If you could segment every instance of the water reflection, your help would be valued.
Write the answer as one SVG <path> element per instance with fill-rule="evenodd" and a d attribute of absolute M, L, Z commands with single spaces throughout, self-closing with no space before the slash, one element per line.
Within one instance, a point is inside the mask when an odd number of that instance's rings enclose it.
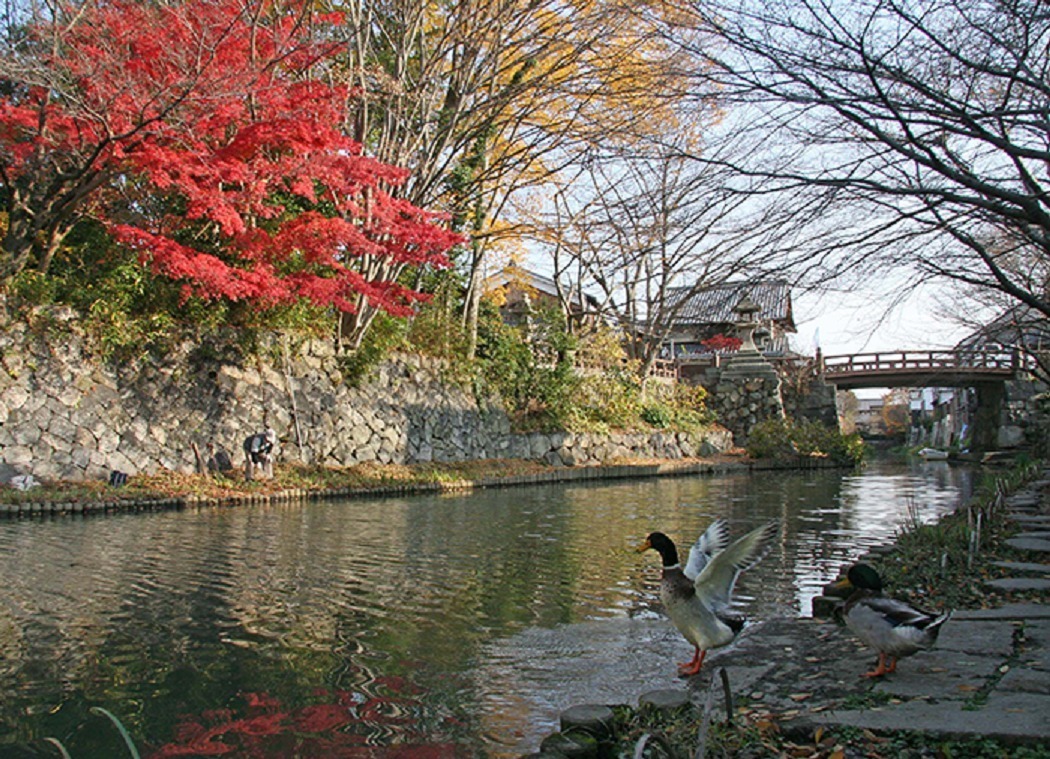
<path fill-rule="evenodd" d="M 738 595 L 752 616 L 807 614 L 810 598 L 864 547 L 886 542 L 912 510 L 925 519 L 951 508 L 969 488 L 967 472 L 940 464 L 874 468 L 862 473 L 773 473 L 545 487 L 375 501 L 353 501 L 0 524 L 0 568 L 7 586 L 0 609 L 0 754 L 19 755 L 16 746 L 51 736 L 69 739 L 76 757 L 112 756 L 114 732 L 86 712 L 94 704 L 117 712 L 149 754 L 178 741 L 227 740 L 234 756 L 282 756 L 290 739 L 336 740 L 355 746 L 407 745 L 441 753 L 522 753 L 563 706 L 583 700 L 627 701 L 673 676 L 673 659 L 688 653 L 656 608 L 657 562 L 630 549 L 653 528 L 689 541 L 717 516 L 728 518 L 736 535 L 773 518 L 782 528 L 775 550 L 739 584 Z M 224 720 L 252 725 L 241 737 Z"/>

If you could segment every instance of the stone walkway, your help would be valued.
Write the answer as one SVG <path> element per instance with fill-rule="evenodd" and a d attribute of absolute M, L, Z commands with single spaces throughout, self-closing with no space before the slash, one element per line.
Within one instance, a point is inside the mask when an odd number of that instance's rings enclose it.
<path fill-rule="evenodd" d="M 712 678 L 719 666 L 726 667 L 735 697 L 757 711 L 775 715 L 786 732 L 809 738 L 818 727 L 847 726 L 882 731 L 917 731 L 944 738 L 987 736 L 1018 743 L 1050 743 L 1050 603 L 1013 603 L 997 609 L 957 611 L 944 627 L 935 648 L 901 660 L 896 673 L 874 680 L 861 677 L 874 666 L 875 654 L 861 644 L 848 629 L 831 621 L 786 619 L 769 621 L 748 630 L 734 646 L 710 655 L 703 674 L 690 683 L 694 699 L 703 703 Z M 1007 500 L 1008 513 L 1023 529 L 1008 544 L 1031 555 L 1029 561 L 1003 562 L 1012 576 L 988 583 L 999 590 L 1050 590 L 1050 479 L 1036 482 Z"/>
<path fill-rule="evenodd" d="M 861 676 L 875 664 L 875 656 L 844 627 L 820 620 L 774 620 L 755 627 L 732 648 L 710 655 L 711 668 L 690 683 L 695 701 L 703 702 L 712 678 L 720 665 L 726 667 L 734 696 L 757 712 L 775 715 L 785 732 L 810 737 L 818 726 L 849 726 L 882 731 L 918 731 L 942 737 L 990 736 L 1006 740 L 1037 743 L 1050 740 L 1050 605 L 1018 604 L 999 609 L 956 613 L 943 630 L 936 648 L 900 661 L 897 672 L 874 681 Z"/>

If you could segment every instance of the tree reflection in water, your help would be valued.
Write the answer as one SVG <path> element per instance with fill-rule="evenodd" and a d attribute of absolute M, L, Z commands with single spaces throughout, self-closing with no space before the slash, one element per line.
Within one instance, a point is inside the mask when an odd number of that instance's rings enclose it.
<path fill-rule="evenodd" d="M 535 749 L 532 731 L 545 729 L 565 700 L 601 693 L 608 703 L 633 701 L 674 653 L 660 648 L 667 621 L 655 606 L 659 567 L 630 550 L 652 529 L 690 540 L 715 518 L 727 518 L 736 534 L 773 519 L 780 525 L 779 542 L 757 571 L 743 575 L 737 596 L 753 619 L 808 613 L 808 599 L 844 565 L 872 545 L 889 542 L 913 503 L 925 519 L 953 508 L 970 487 L 964 469 L 874 465 L 863 472 L 781 472 L 573 484 L 377 500 L 332 501 L 88 518 L 0 521 L 0 572 L 6 587 L 0 615 L 0 755 L 31 756 L 46 735 L 69 741 L 77 759 L 113 756 L 112 727 L 91 719 L 89 707 L 102 706 L 119 716 L 139 744 L 165 754 L 249 756 L 252 750 L 323 757 L 331 740 L 350 755 L 406 750 L 519 755 Z"/>
<path fill-rule="evenodd" d="M 420 688 L 396 677 L 379 679 L 376 685 L 392 694 L 385 696 L 366 696 L 359 692 L 321 689 L 313 694 L 317 702 L 296 708 L 288 708 L 273 696 L 259 693 L 245 693 L 237 707 L 205 711 L 199 715 L 185 715 L 175 727 L 173 741 L 145 755 L 150 759 L 192 756 L 216 756 L 283 759 L 290 756 L 315 757 L 369 757 L 373 756 L 436 759 L 461 755 L 463 749 L 454 736 L 461 723 L 451 716 L 444 719 L 450 738 L 440 741 L 432 721 L 417 733 L 412 729 L 422 721 L 418 717 L 428 708 Z M 391 732 L 399 734 L 396 749 L 376 742 Z"/>

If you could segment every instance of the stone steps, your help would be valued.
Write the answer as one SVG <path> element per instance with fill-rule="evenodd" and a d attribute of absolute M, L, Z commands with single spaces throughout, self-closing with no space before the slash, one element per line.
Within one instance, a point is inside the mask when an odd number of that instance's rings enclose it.
<path fill-rule="evenodd" d="M 993 564 L 1010 572 L 1010 576 L 984 582 L 985 586 L 996 590 L 1009 592 L 1020 591 L 1050 591 L 1050 564 L 1041 562 L 1050 551 L 1050 514 L 1045 513 L 1042 493 L 1050 487 L 1050 480 L 1042 479 L 1031 483 L 1023 490 L 1009 497 L 1006 502 L 1011 511 L 1006 516 L 1023 530 L 1005 541 L 1006 545 L 1032 555 L 1033 561 L 1000 561 Z"/>
<path fill-rule="evenodd" d="M 992 563 L 994 565 L 1013 572 L 1022 572 L 1033 573 L 1050 574 L 1050 564 L 1031 562 L 1001 561 L 997 561 Z"/>

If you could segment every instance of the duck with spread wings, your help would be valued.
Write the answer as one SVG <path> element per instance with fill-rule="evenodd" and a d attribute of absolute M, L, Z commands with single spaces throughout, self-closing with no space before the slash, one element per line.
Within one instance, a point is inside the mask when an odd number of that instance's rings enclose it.
<path fill-rule="evenodd" d="M 679 673 L 685 677 L 698 674 L 708 650 L 728 645 L 742 628 L 744 619 L 729 608 L 735 582 L 740 574 L 754 565 L 768 552 L 776 527 L 771 523 L 758 528 L 729 543 L 728 523 L 719 519 L 709 526 L 691 548 L 686 565 L 682 568 L 674 542 L 662 532 L 652 532 L 638 548 L 639 553 L 652 548 L 660 554 L 662 561 L 660 598 L 670 618 L 680 632 L 695 648 L 693 659 L 679 666 Z"/>

